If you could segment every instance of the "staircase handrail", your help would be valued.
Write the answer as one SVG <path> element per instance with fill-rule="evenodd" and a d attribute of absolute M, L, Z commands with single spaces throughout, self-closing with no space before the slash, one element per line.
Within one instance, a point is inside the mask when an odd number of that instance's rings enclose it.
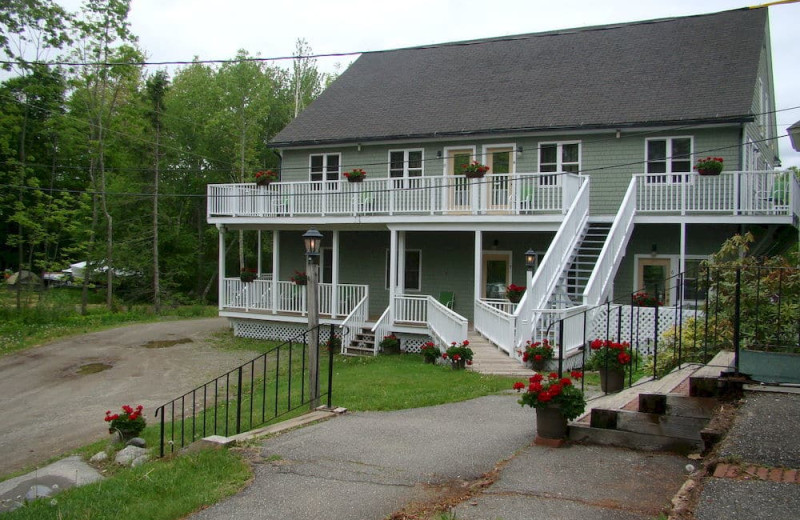
<path fill-rule="evenodd" d="M 390 319 L 390 313 L 391 307 L 387 307 L 371 330 L 373 332 L 376 339 L 376 344 L 381 340 L 387 335 L 389 335 L 391 326 Z"/>
<path fill-rule="evenodd" d="M 341 340 L 340 353 L 344 354 L 346 350 L 346 346 L 351 344 L 358 332 L 366 326 L 368 319 L 368 296 L 365 295 L 343 321 L 340 325 L 341 333 Z M 373 353 L 377 355 L 377 349 L 373 347 Z"/>
<path fill-rule="evenodd" d="M 514 315 L 492 304 L 492 302 L 478 299 L 475 303 L 474 318 L 474 326 L 475 330 L 502 350 L 510 355 L 514 351 L 515 343 L 515 334 L 517 319 Z"/>
<path fill-rule="evenodd" d="M 622 259 L 623 254 L 632 235 L 636 210 L 637 177 L 633 177 L 614 220 L 582 295 L 583 304 L 590 307 L 600 304 L 607 295 L 614 277 Z"/>
<path fill-rule="evenodd" d="M 468 321 L 467 319 L 441 303 L 434 296 L 427 295 L 427 325 L 430 335 L 446 348 L 454 342 L 459 343 L 467 339 L 468 329 Z"/>
<path fill-rule="evenodd" d="M 565 183 L 575 178 L 581 183 L 580 187 L 556 234 L 538 268 L 530 282 L 524 295 L 514 314 L 517 319 L 518 326 L 516 330 L 515 342 L 517 347 L 521 346 L 526 337 L 531 338 L 540 314 L 536 313 L 535 309 L 544 308 L 555 288 L 561 275 L 575 248 L 583 229 L 588 221 L 589 205 L 589 177 L 565 175 L 564 179 Z M 513 349 L 511 355 L 516 355 L 516 349 Z"/>

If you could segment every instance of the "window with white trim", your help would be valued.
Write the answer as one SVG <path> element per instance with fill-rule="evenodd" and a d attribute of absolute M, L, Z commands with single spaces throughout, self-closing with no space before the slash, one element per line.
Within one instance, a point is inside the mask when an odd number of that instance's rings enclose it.
<path fill-rule="evenodd" d="M 421 291 L 421 250 L 407 249 L 405 252 L 405 290 L 417 291 Z M 385 288 L 389 290 L 390 270 L 390 253 L 387 249 L 386 254 L 385 281 Z"/>
<path fill-rule="evenodd" d="M 669 137 L 667 138 L 656 138 L 646 139 L 646 178 L 648 183 L 678 183 L 688 181 L 692 168 L 693 137 Z"/>
<path fill-rule="evenodd" d="M 341 157 L 339 153 L 333 153 L 329 154 L 313 154 L 309 156 L 310 170 L 310 176 L 309 178 L 311 182 L 336 181 L 340 180 L 340 173 Z M 319 187 L 314 188 L 319 190 Z"/>
<path fill-rule="evenodd" d="M 552 143 L 540 143 L 539 148 L 539 173 L 555 172 L 562 173 L 562 172 L 577 173 L 580 171 L 581 142 L 556 142 Z M 560 184 L 560 175 L 553 175 L 551 176 L 541 176 L 539 181 L 540 185 L 556 185 Z"/>
<path fill-rule="evenodd" d="M 389 177 L 393 179 L 393 186 L 397 188 L 405 188 L 413 186 L 416 182 L 411 179 L 423 176 L 423 166 L 424 162 L 422 149 L 412 149 L 408 150 L 389 150 Z"/>
<path fill-rule="evenodd" d="M 707 289 L 705 286 L 705 270 L 702 269 L 704 261 L 708 261 L 708 257 L 686 257 L 684 260 L 684 269 L 682 297 L 683 301 L 689 304 L 699 304 L 704 303 L 707 297 Z"/>

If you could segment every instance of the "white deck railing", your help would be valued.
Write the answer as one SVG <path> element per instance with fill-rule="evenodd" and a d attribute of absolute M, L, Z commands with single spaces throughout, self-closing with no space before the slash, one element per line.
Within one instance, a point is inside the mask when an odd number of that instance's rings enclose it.
<path fill-rule="evenodd" d="M 685 215 L 698 214 L 763 215 L 790 215 L 796 201 L 793 188 L 797 183 L 791 172 L 771 171 L 741 172 L 724 172 L 717 176 L 702 176 L 695 173 L 681 174 L 637 174 L 636 209 L 638 213 L 665 213 Z"/>
<path fill-rule="evenodd" d="M 513 304 L 503 305 L 497 305 L 495 301 L 479 300 L 475 301 L 474 318 L 474 329 L 501 349 L 511 355 L 515 348 L 515 342 L 517 323 L 517 318 L 512 314 L 513 310 Z"/>
<path fill-rule="evenodd" d="M 366 327 L 368 320 L 368 297 L 364 296 L 350 313 L 349 313 L 340 326 L 342 333 L 341 353 L 344 354 L 346 349 L 360 332 Z M 377 355 L 377 342 L 376 340 L 373 351 L 373 355 Z"/>
<path fill-rule="evenodd" d="M 583 292 L 583 304 L 591 307 L 600 304 L 608 293 L 633 231 L 636 208 L 636 193 L 638 178 L 634 177 L 631 181 L 625 196 L 616 216 L 591 275 Z"/>
<path fill-rule="evenodd" d="M 442 343 L 445 349 L 454 342 L 459 343 L 467 339 L 468 329 L 468 320 L 447 307 L 431 296 L 427 296 L 428 329 L 431 335 Z"/>
<path fill-rule="evenodd" d="M 571 201 L 576 184 L 565 179 L 578 177 L 571 174 L 546 174 L 518 173 L 514 174 L 491 174 L 479 179 L 468 179 L 462 176 L 428 176 L 404 179 L 371 179 L 356 183 L 343 181 L 273 183 L 268 186 L 258 186 L 254 183 L 226 184 L 212 184 L 207 187 L 208 202 L 207 217 L 274 217 L 321 216 L 426 214 L 430 215 L 465 214 L 559 214 L 565 212 L 564 201 Z"/>
<path fill-rule="evenodd" d="M 422 326 L 427 326 L 428 318 L 428 296 L 424 295 L 398 295 L 394 297 L 395 315 L 394 322 L 406 324 Z"/>
<path fill-rule="evenodd" d="M 257 280 L 247 283 L 242 282 L 239 278 L 225 278 L 223 292 L 223 309 L 240 309 L 247 312 L 251 311 L 297 313 L 303 315 L 307 314 L 306 293 L 306 286 L 299 286 L 290 281 Z M 361 300 L 368 297 L 368 285 L 339 284 L 334 292 L 333 284 L 319 284 L 318 292 L 320 314 L 332 316 L 346 316 L 351 313 Z M 273 294 L 277 290 L 277 306 L 273 307 Z"/>

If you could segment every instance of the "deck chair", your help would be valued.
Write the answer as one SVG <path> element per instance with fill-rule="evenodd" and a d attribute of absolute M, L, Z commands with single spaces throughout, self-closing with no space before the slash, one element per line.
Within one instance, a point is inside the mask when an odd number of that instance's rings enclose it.
<path fill-rule="evenodd" d="M 523 186 L 519 191 L 518 200 L 519 208 L 520 212 L 524 213 L 528 213 L 532 211 L 533 207 L 534 199 L 534 188 L 531 186 Z"/>
<path fill-rule="evenodd" d="M 439 295 L 438 301 L 443 305 L 452 310 L 454 309 L 455 299 L 454 292 L 450 291 L 441 291 Z"/>

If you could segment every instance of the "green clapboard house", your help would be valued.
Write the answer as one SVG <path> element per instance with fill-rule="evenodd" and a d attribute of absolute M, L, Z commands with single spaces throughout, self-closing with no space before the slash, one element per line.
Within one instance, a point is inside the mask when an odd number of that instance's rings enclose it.
<path fill-rule="evenodd" d="M 343 350 L 360 334 L 380 338 L 390 333 L 401 335 L 404 350 L 415 351 L 430 338 L 446 346 L 474 329 L 515 358 L 525 341 L 546 336 L 548 324 L 569 310 L 627 296 L 636 290 L 657 291 L 667 307 L 691 296 L 669 281 L 679 273 L 690 273 L 731 235 L 751 229 L 759 239 L 754 248 L 767 252 L 776 234 L 796 226 L 800 207 L 800 185 L 779 168 L 767 8 L 754 8 L 700 15 L 458 42 L 363 54 L 270 143 L 282 156 L 279 180 L 263 187 L 254 183 L 208 185 L 208 221 L 220 229 L 220 315 L 230 318 L 238 335 L 276 339 L 287 338 L 306 326 L 305 289 L 290 280 L 295 271 L 305 271 L 302 234 L 313 226 L 323 234 L 319 298 L 322 323 L 344 324 Z M 236 266 L 225 265 L 225 234 L 258 231 L 257 280 L 243 283 Z M 709 156 L 724 160 L 719 176 L 697 171 L 697 162 Z M 506 300 L 506 287 L 513 283 L 527 288 L 519 304 Z M 464 168 L 474 161 L 490 169 L 481 177 L 469 177 Z M 536 252 L 535 269 L 526 270 L 526 251 Z M 345 174 L 359 168 L 367 174 L 354 183 Z"/>

